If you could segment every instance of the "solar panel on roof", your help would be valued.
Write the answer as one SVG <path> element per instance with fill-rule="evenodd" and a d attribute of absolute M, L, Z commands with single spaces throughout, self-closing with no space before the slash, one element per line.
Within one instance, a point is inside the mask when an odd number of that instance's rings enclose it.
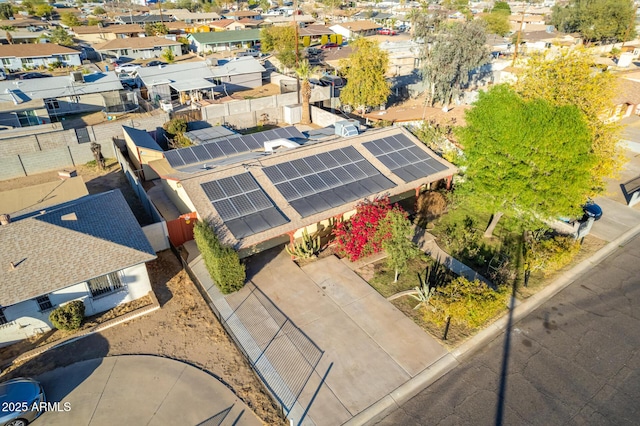
<path fill-rule="evenodd" d="M 202 160 L 207 160 L 212 159 L 212 157 L 203 145 L 196 145 L 192 147 L 192 149 L 193 153 L 197 159 Z"/>
<path fill-rule="evenodd" d="M 225 224 L 232 234 L 239 239 L 284 224 L 289 221 L 275 206 L 251 174 L 249 172 L 200 184 L 203 190 Z"/>
<path fill-rule="evenodd" d="M 164 155 L 167 160 L 171 166 L 175 168 L 176 167 L 183 166 L 184 162 L 176 150 L 165 151 Z"/>
<path fill-rule="evenodd" d="M 396 135 L 372 141 L 363 143 L 363 146 L 383 164 L 404 181 L 408 182 L 420 179 L 446 169 L 447 167 L 435 159 L 409 139 L 406 135 L 402 134 Z"/>
<path fill-rule="evenodd" d="M 315 155 L 263 168 L 263 170 L 282 195 L 299 214 L 304 217 L 327 210 L 388 189 L 395 185 L 385 177 L 352 146 L 341 149 Z M 367 179 L 366 185 L 360 183 Z"/>
<path fill-rule="evenodd" d="M 186 164 L 190 164 L 194 163 L 198 161 L 192 150 L 192 146 L 187 148 L 183 148 L 178 151 L 178 152 L 182 158 L 185 163 Z"/>

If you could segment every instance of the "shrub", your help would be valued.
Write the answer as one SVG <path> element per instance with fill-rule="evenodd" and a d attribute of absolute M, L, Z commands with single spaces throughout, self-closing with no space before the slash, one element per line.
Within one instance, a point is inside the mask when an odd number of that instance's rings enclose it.
<path fill-rule="evenodd" d="M 434 309 L 432 318 L 437 325 L 442 326 L 446 323 L 447 317 L 451 316 L 451 322 L 470 328 L 477 328 L 496 316 L 506 308 L 509 296 L 509 292 L 506 287 L 500 287 L 496 290 L 477 280 L 472 282 L 463 277 L 458 277 L 445 286 L 436 287 L 435 293 L 431 296 L 430 302 Z"/>
<path fill-rule="evenodd" d="M 229 294 L 242 288 L 244 285 L 246 277 L 245 266 L 240 262 L 238 254 L 233 248 L 222 245 L 211 226 L 206 221 L 197 221 L 194 227 L 194 237 L 197 245 L 202 255 L 207 269 L 214 282 L 223 294 Z"/>
<path fill-rule="evenodd" d="M 80 300 L 75 300 L 53 310 L 50 314 L 49 318 L 54 327 L 60 330 L 72 331 L 80 328 L 84 316 L 85 308 L 84 303 Z"/>
<path fill-rule="evenodd" d="M 554 236 L 544 235 L 539 238 L 529 238 L 526 244 L 525 257 L 525 269 L 533 272 L 540 270 L 546 275 L 558 270 L 570 263 L 580 249 L 580 245 L 571 236 Z"/>
<path fill-rule="evenodd" d="M 356 206 L 356 213 L 347 221 L 338 222 L 335 227 L 333 233 L 335 237 L 338 253 L 353 262 L 361 258 L 382 251 L 382 241 L 386 236 L 378 233 L 378 226 L 380 221 L 385 218 L 388 212 L 393 209 L 400 209 L 398 206 L 392 207 L 388 196 L 374 199 L 373 201 L 365 200 Z"/>
<path fill-rule="evenodd" d="M 480 267 L 484 267 L 488 256 L 489 256 L 488 250 L 483 241 L 481 232 L 476 229 L 474 220 L 470 216 L 466 216 L 462 223 L 456 223 L 446 226 L 443 238 L 447 249 L 453 256 L 462 260 L 470 262 Z"/>

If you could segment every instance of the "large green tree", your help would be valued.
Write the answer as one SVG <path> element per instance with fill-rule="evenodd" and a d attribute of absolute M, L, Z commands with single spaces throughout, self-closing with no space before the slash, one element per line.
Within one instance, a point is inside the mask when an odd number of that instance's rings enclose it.
<path fill-rule="evenodd" d="M 587 122 L 591 133 L 591 149 L 597 159 L 591 170 L 591 187 L 594 194 L 603 191 L 605 187 L 604 179 L 613 176 L 621 167 L 623 158 L 619 150 L 618 145 L 620 127 L 615 123 L 608 120 L 614 107 L 612 99 L 617 92 L 616 78 L 611 73 L 594 71 L 592 56 L 585 50 L 574 49 L 555 54 L 537 54 L 530 57 L 516 85 L 516 90 L 526 99 L 542 98 L 557 106 L 574 105 L 581 111 Z"/>
<path fill-rule="evenodd" d="M 70 12 L 65 12 L 60 15 L 61 19 L 61 23 L 68 27 L 72 27 L 79 26 L 82 24 L 76 15 Z"/>
<path fill-rule="evenodd" d="M 483 15 L 481 19 L 486 23 L 487 27 L 487 32 L 492 34 L 496 34 L 500 36 L 505 36 L 511 32 L 511 27 L 509 21 L 509 15 L 500 11 L 498 12 L 493 12 Z"/>
<path fill-rule="evenodd" d="M 64 46 L 72 46 L 74 43 L 72 36 L 68 33 L 66 29 L 61 27 L 56 27 L 50 32 L 49 42 Z"/>
<path fill-rule="evenodd" d="M 481 94 L 473 109 L 466 112 L 466 126 L 458 130 L 459 140 L 463 146 L 466 159 L 466 169 L 459 193 L 475 208 L 483 208 L 493 214 L 494 219 L 484 235 L 490 237 L 496 224 L 503 214 L 519 218 L 525 223 L 533 223 L 540 218 L 549 218 L 578 213 L 591 189 L 591 169 L 596 159 L 591 150 L 591 135 L 587 124 L 578 108 L 574 106 L 556 106 L 542 99 L 525 100 L 508 86 L 499 85 Z"/>
<path fill-rule="evenodd" d="M 276 26 L 274 27 L 266 27 L 261 30 L 261 51 L 267 53 L 272 53 L 284 67 L 290 69 L 295 68 L 300 58 L 301 48 L 296 49 L 296 38 L 295 29 L 290 26 Z"/>
<path fill-rule="evenodd" d="M 486 45 L 486 34 L 484 24 L 479 21 L 458 22 L 450 24 L 439 21 L 429 24 L 429 21 L 416 21 L 421 25 L 427 25 L 427 28 L 418 28 L 416 34 L 425 40 L 421 53 L 421 74 L 427 89 L 427 102 L 432 106 L 439 101 L 446 106 L 457 99 L 470 80 L 470 72 L 489 62 L 490 58 L 489 51 Z"/>
<path fill-rule="evenodd" d="M 0 19 L 5 20 L 7 20 L 13 17 L 13 6 L 9 3 L 0 3 Z"/>
<path fill-rule="evenodd" d="M 388 53 L 379 48 L 378 42 L 364 38 L 360 38 L 351 43 L 354 49 L 348 59 L 341 61 L 341 68 L 347 80 L 347 84 L 340 93 L 340 99 L 343 104 L 350 105 L 364 112 L 365 107 L 385 104 L 390 93 L 390 86 L 385 77 L 389 62 Z"/>
<path fill-rule="evenodd" d="M 568 33 L 579 32 L 586 42 L 610 42 L 627 41 L 635 38 L 635 6 L 633 0 L 571 0 L 568 5 L 555 5 L 552 10 L 551 22 L 558 30 Z"/>

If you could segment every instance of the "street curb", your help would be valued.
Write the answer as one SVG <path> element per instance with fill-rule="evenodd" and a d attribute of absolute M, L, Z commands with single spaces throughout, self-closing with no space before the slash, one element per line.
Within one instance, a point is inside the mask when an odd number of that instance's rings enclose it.
<path fill-rule="evenodd" d="M 450 371 L 505 331 L 509 320 L 509 315 L 505 314 L 500 318 L 452 351 L 439 359 L 424 370 L 384 397 L 362 411 L 343 424 L 344 426 L 373 425 L 379 421 Z M 512 325 L 539 307 L 607 257 L 623 244 L 640 233 L 640 223 L 610 242 L 591 256 L 561 275 L 558 279 L 527 299 L 513 307 Z"/>

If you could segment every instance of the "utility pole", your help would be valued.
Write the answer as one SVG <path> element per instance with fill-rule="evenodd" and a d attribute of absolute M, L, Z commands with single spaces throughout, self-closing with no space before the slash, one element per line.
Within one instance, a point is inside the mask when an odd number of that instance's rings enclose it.
<path fill-rule="evenodd" d="M 300 78 L 297 72 L 297 70 L 299 67 L 299 42 L 298 27 L 296 19 L 298 8 L 298 4 L 297 0 L 294 0 L 293 22 L 295 37 L 295 48 L 296 68 L 296 77 L 297 99 L 297 103 L 300 104 L 301 102 L 301 95 Z"/>
<path fill-rule="evenodd" d="M 161 1 L 163 0 L 158 0 L 158 5 L 160 18 L 160 22 L 163 26 L 164 24 L 163 16 L 162 14 L 162 10 Z"/>
<path fill-rule="evenodd" d="M 517 58 L 519 45 L 524 24 L 524 18 L 526 10 L 527 7 L 525 6 L 522 13 L 520 27 L 517 36 L 516 43 L 514 49 L 514 53 L 512 62 L 511 67 L 515 66 L 515 63 Z"/>

